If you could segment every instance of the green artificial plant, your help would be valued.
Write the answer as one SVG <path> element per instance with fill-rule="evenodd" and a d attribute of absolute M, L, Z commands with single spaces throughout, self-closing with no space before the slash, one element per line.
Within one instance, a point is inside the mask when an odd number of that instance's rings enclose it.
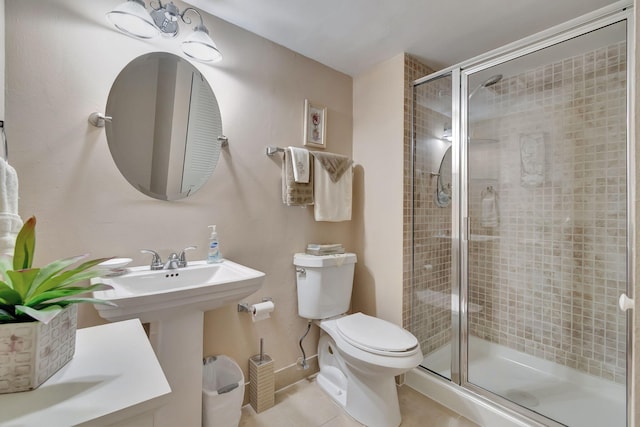
<path fill-rule="evenodd" d="M 99 264 L 111 258 L 103 258 L 87 261 L 74 268 L 69 267 L 87 257 L 87 254 L 55 261 L 41 268 L 32 268 L 35 245 L 35 233 L 36 217 L 31 217 L 23 225 L 16 239 L 13 259 L 6 257 L 0 258 L 0 323 L 30 322 L 35 321 L 47 323 L 66 307 L 71 304 L 84 303 L 113 304 L 93 298 L 78 297 L 82 294 L 109 287 L 102 284 L 95 284 L 91 286 L 73 286 L 79 282 L 103 275 L 110 270 L 106 268 L 101 268 Z"/>

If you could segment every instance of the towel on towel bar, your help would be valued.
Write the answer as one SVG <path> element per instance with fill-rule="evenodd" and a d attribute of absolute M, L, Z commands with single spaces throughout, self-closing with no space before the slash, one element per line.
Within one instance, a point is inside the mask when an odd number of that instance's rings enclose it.
<path fill-rule="evenodd" d="M 495 190 L 490 186 L 482 192 L 481 209 L 481 227 L 496 227 L 498 224 L 498 216 L 497 195 Z"/>
<path fill-rule="evenodd" d="M 16 237 L 23 223 L 18 213 L 18 178 L 15 169 L 4 159 L 0 157 L 0 254 L 5 254 L 13 257 Z"/>
<path fill-rule="evenodd" d="M 314 182 L 314 216 L 316 221 L 327 221 L 334 222 L 351 220 L 352 208 L 352 169 L 351 171 L 352 160 L 344 156 L 330 153 L 323 153 L 313 152 L 314 162 L 313 180 Z"/>
<path fill-rule="evenodd" d="M 285 150 L 282 165 L 282 195 L 283 203 L 289 206 L 305 206 L 314 204 L 312 171 L 309 171 L 309 183 L 297 183 L 294 178 L 292 159 L 292 157 L 289 150 Z M 313 169 L 310 162 L 309 169 Z"/>
<path fill-rule="evenodd" d="M 352 161 L 348 157 L 330 153 L 323 153 L 315 152 L 313 154 L 315 159 L 319 161 L 321 165 L 329 175 L 331 181 L 335 183 L 339 181 L 342 176 L 352 165 Z"/>
<path fill-rule="evenodd" d="M 294 179 L 296 183 L 309 183 L 310 177 L 310 154 L 308 150 L 304 148 L 292 147 L 287 147 L 292 161 L 293 173 Z"/>

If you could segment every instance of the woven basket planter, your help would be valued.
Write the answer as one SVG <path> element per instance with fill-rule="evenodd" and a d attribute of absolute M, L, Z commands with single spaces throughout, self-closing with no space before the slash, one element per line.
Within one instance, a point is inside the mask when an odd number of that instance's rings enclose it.
<path fill-rule="evenodd" d="M 39 386 L 72 359 L 75 351 L 75 344 L 77 324 L 77 305 L 71 304 L 47 324 L 36 321 L 32 322 L 0 324 L 0 393 L 9 393 L 32 390 Z"/>

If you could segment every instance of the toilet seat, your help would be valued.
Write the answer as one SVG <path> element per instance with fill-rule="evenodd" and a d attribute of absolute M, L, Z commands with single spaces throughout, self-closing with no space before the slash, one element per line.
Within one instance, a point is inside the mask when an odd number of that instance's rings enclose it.
<path fill-rule="evenodd" d="M 390 322 L 360 313 L 356 313 L 336 319 L 336 329 L 341 338 L 351 345 L 361 350 L 378 355 L 403 357 L 410 353 L 415 352 L 419 347 L 418 342 L 415 336 L 404 329 Z"/>

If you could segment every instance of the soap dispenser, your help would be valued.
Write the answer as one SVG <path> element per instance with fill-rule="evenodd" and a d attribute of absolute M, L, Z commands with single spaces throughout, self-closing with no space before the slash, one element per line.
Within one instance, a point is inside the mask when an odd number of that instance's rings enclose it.
<path fill-rule="evenodd" d="M 220 253 L 219 246 L 216 229 L 216 225 L 210 225 L 207 227 L 211 228 L 211 234 L 209 240 L 209 246 L 207 260 L 208 263 L 218 263 L 222 261 L 222 258 Z"/>

